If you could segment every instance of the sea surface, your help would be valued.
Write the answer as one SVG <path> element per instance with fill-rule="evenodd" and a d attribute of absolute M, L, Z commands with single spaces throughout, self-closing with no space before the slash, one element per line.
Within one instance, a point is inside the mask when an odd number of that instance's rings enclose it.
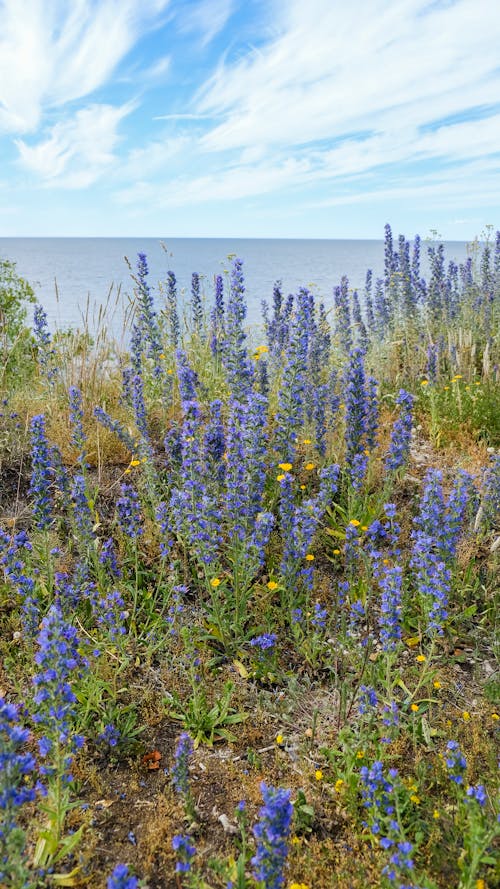
<path fill-rule="evenodd" d="M 312 289 L 328 306 L 332 304 L 332 290 L 346 274 L 352 288 L 363 290 L 367 268 L 372 269 L 374 278 L 383 275 L 384 247 L 382 240 L 201 239 L 157 239 L 139 238 L 0 238 L 0 258 L 16 261 L 18 273 L 33 285 L 38 301 L 45 307 L 51 328 L 63 329 L 87 326 L 93 332 L 104 323 L 110 333 L 121 340 L 126 325 L 134 286 L 129 265 L 134 266 L 140 251 L 147 255 L 156 306 L 160 311 L 164 301 L 159 284 L 166 282 L 169 269 L 175 272 L 181 301 L 189 297 L 192 273 L 197 272 L 202 278 L 202 287 L 208 304 L 212 299 L 214 275 L 230 271 L 230 256 L 243 258 L 247 297 L 249 325 L 257 325 L 261 319 L 261 300 L 271 301 L 274 281 L 281 280 L 285 294 L 296 292 L 302 285 Z M 467 245 L 463 242 L 445 242 L 446 258 L 462 263 L 467 255 Z M 423 274 L 427 272 L 426 247 L 422 244 Z"/>

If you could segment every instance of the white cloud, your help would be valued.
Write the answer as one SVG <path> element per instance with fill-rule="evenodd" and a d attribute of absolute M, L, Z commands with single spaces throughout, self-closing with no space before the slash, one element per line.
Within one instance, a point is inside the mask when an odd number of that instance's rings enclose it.
<path fill-rule="evenodd" d="M 276 193 L 277 208 L 283 196 L 297 208 L 385 200 L 441 202 L 462 219 L 460 208 L 499 202 L 500 5 L 497 0 L 352 0 L 348 3 L 325 0 L 254 0 L 256 48 L 246 45 L 242 35 L 250 32 L 247 15 L 237 18 L 244 5 L 233 0 L 29 0 L 0 0 L 0 128 L 18 135 L 19 163 L 48 186 L 87 187 L 106 173 L 118 203 L 130 210 L 242 201 L 244 206 Z M 128 128 L 128 143 L 118 137 L 120 122 L 135 105 L 114 106 L 117 94 L 104 92 L 118 83 L 120 91 L 132 83 L 137 95 L 153 85 L 142 117 L 135 115 Z M 210 56 L 205 47 L 228 26 L 226 50 L 208 79 L 193 96 L 189 85 L 206 71 Z M 163 33 L 129 60 L 116 70 L 148 29 L 167 22 L 178 43 Z M 184 59 L 175 57 L 190 39 L 192 46 Z M 166 122 L 159 135 L 152 129 L 152 120 Z M 44 118 L 52 125 L 34 136 Z M 173 73 L 181 79 L 174 90 Z"/>
<path fill-rule="evenodd" d="M 170 70 L 171 64 L 171 60 L 170 56 L 163 56 L 155 61 L 151 66 L 142 72 L 141 79 L 144 81 L 153 81 L 163 79 L 166 73 Z"/>
<path fill-rule="evenodd" d="M 120 161 L 115 170 L 115 177 L 132 185 L 156 174 L 171 174 L 171 166 L 174 159 L 179 159 L 192 149 L 192 140 L 187 134 L 174 137 L 167 137 L 155 140 L 142 147 L 132 149 L 124 159 Z"/>
<path fill-rule="evenodd" d="M 196 2 L 182 5 L 180 12 L 179 25 L 179 31 L 186 33 L 195 33 L 200 35 L 202 47 L 208 45 L 227 23 L 233 10 L 233 0 L 196 0 Z"/>
<path fill-rule="evenodd" d="M 34 131 L 38 127 L 44 108 L 56 108 L 88 95 L 106 83 L 118 65 L 139 38 L 168 4 L 170 0 L 73 0 L 69 3 L 64 0 L 0 0 L 0 130 L 21 134 Z"/>
<path fill-rule="evenodd" d="M 165 154 L 169 161 L 175 154 L 178 159 L 189 153 L 193 166 L 203 167 L 204 159 L 197 151 L 196 143 L 186 137 L 180 137 L 170 143 L 153 143 L 146 151 L 132 152 L 133 166 L 140 179 L 137 191 L 133 186 L 119 195 L 120 202 L 130 204 L 147 199 L 154 206 L 178 206 L 252 198 L 286 190 L 290 193 L 304 188 L 329 190 L 331 196 L 319 202 L 323 204 L 349 203 L 352 193 L 363 192 L 352 201 L 372 199 L 377 194 L 384 196 L 390 193 L 395 197 L 411 194 L 439 194 L 439 183 L 445 183 L 447 193 L 454 188 L 457 194 L 463 195 L 469 188 L 473 202 L 477 200 L 480 188 L 497 200 L 498 193 L 492 185 L 491 176 L 500 168 L 500 150 L 498 140 L 500 114 L 483 120 L 462 122 L 425 133 L 419 140 L 411 127 L 405 132 L 374 133 L 361 140 L 347 139 L 331 149 L 306 148 L 293 154 L 277 151 L 271 156 L 253 157 L 251 152 L 242 152 L 239 161 L 223 167 L 210 155 L 211 169 L 201 176 L 171 175 L 168 181 L 158 181 L 148 187 L 147 174 L 165 167 Z M 441 163 L 441 170 L 430 175 L 422 171 L 422 165 L 430 160 Z M 414 174 L 409 173 L 407 167 L 414 164 Z M 374 177 L 380 181 L 379 185 L 374 184 Z"/>
<path fill-rule="evenodd" d="M 48 137 L 33 145 L 29 145 L 23 140 L 17 140 L 21 165 L 38 176 L 45 185 L 56 185 L 67 188 L 80 188 L 89 186 L 116 162 L 114 151 L 118 142 L 117 125 L 132 109 L 131 105 L 116 108 L 112 106 L 95 104 L 80 110 L 70 119 L 59 122 L 52 128 Z"/>
<path fill-rule="evenodd" d="M 449 6 L 437 5 L 426 0 L 404 0 L 390 5 L 384 0 L 359 0 L 349 3 L 333 3 L 329 0 L 290 0 L 279 5 L 281 20 L 277 36 L 266 45 L 234 62 L 222 63 L 198 97 L 198 111 L 226 116 L 224 121 L 205 136 L 205 146 L 211 150 L 242 149 L 253 145 L 278 146 L 304 145 L 320 139 L 331 139 L 358 129 L 404 126 L 409 119 L 415 126 L 483 101 L 497 101 L 500 94 L 500 73 L 498 69 L 498 46 L 500 38 L 500 7 L 495 0 L 458 0 Z"/>
<path fill-rule="evenodd" d="M 311 167 L 307 159 L 291 159 L 271 164 L 244 166 L 240 165 L 194 177 L 179 176 L 164 184 L 140 182 L 136 188 L 132 187 L 118 193 L 117 198 L 120 203 L 133 204 L 147 199 L 152 205 L 158 207 L 192 205 L 208 202 L 231 201 L 263 195 L 292 186 L 308 177 Z"/>

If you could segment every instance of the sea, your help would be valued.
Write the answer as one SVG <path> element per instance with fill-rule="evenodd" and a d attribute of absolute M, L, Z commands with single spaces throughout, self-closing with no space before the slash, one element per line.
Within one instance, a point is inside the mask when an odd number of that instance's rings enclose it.
<path fill-rule="evenodd" d="M 189 299 L 192 272 L 199 273 L 207 306 L 212 302 L 214 275 L 223 274 L 229 280 L 232 258 L 236 256 L 243 260 L 247 302 L 247 319 L 249 326 L 258 326 L 261 320 L 261 301 L 271 302 L 274 282 L 281 281 L 285 295 L 304 287 L 311 289 L 330 308 L 333 300 L 333 289 L 345 274 L 351 287 L 363 291 L 367 270 L 372 269 L 374 280 L 382 275 L 384 260 L 383 240 L 244 239 L 151 238 L 0 238 L 0 258 L 16 262 L 18 274 L 30 282 L 34 288 L 37 300 L 44 306 L 52 330 L 87 329 L 92 333 L 103 326 L 118 340 L 126 340 L 134 289 L 132 276 L 139 252 L 146 254 L 150 271 L 149 278 L 158 312 L 162 309 L 168 272 L 172 270 L 176 276 L 181 304 Z M 462 263 L 469 253 L 466 242 L 445 242 L 446 257 Z M 425 242 L 422 246 L 422 273 L 428 271 Z"/>

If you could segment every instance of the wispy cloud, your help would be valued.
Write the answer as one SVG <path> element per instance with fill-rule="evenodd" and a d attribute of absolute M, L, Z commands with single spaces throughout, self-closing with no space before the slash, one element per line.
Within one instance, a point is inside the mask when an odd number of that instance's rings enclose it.
<path fill-rule="evenodd" d="M 229 203 L 243 219 L 249 204 L 284 214 L 286 205 L 304 217 L 304 232 L 316 209 L 349 204 L 384 207 L 389 201 L 422 205 L 431 217 L 447 206 L 454 219 L 477 218 L 470 208 L 498 206 L 500 187 L 500 65 L 500 6 L 497 0 L 353 0 L 347 4 L 323 0 L 250 0 L 72 0 L 0 0 L 0 127 L 12 156 L 12 139 L 19 154 L 11 169 L 31 173 L 25 180 L 49 188 L 77 189 L 99 209 L 105 200 L 111 213 L 153 214 L 162 221 L 167 207 L 203 207 L 209 219 L 212 206 L 222 222 Z"/>
<path fill-rule="evenodd" d="M 500 70 L 498 66 L 498 43 L 500 36 L 500 6 L 493 0 L 461 0 L 442 6 L 423 0 L 402 0 L 394 5 L 381 0 L 361 0 L 351 3 L 333 4 L 328 0 L 289 0 L 280 7 L 282 14 L 278 36 L 265 46 L 232 62 L 222 63 L 199 95 L 198 110 L 225 116 L 225 120 L 205 136 L 205 146 L 212 150 L 224 150 L 259 143 L 266 145 L 299 145 L 336 137 L 355 128 L 418 125 L 437 116 L 464 109 L 482 97 L 495 101 L 500 93 Z"/>
<path fill-rule="evenodd" d="M 191 2 L 184 2 L 179 8 L 178 20 L 179 28 L 184 33 L 197 35 L 203 47 L 208 45 L 222 30 L 228 22 L 234 7 L 234 0 L 191 0 Z"/>
<path fill-rule="evenodd" d="M 183 112 L 184 113 L 170 113 L 162 115 L 155 115 L 152 120 L 184 120 L 189 121 L 208 120 L 213 119 L 213 115 L 207 114 Z"/>
<path fill-rule="evenodd" d="M 170 0 L 72 0 L 70 4 L 58 0 L 5 0 L 0 0 L 0 130 L 21 134 L 34 131 L 39 125 L 44 108 L 56 108 L 91 94 L 108 81 L 118 65 L 141 35 L 168 4 Z"/>
<path fill-rule="evenodd" d="M 117 125 L 133 108 L 129 105 L 117 108 L 107 105 L 92 105 L 79 111 L 70 119 L 56 124 L 47 137 L 33 145 L 29 145 L 23 140 L 17 140 L 21 165 L 36 175 L 46 187 L 57 182 L 58 187 L 71 188 L 81 188 L 91 185 L 113 164 L 115 157 L 114 151 L 118 142 Z"/>

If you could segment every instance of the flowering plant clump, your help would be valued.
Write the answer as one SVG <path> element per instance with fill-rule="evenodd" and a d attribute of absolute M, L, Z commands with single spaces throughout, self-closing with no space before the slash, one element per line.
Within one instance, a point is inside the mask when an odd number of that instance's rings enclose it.
<path fill-rule="evenodd" d="M 386 225 L 382 272 L 367 271 L 364 293 L 343 274 L 329 292 L 321 278 L 288 293 L 279 279 L 262 305 L 262 326 L 255 325 L 241 261 L 232 254 L 212 281 L 201 271 L 153 283 L 146 254 L 138 253 L 124 341 L 118 346 L 104 330 L 50 334 L 45 311 L 37 306 L 34 334 L 23 327 L 14 284 L 0 259 L 0 352 L 0 612 L 0 885 L 12 889 L 106 883 L 110 889 L 136 889 L 144 884 L 235 889 L 325 889 L 333 884 L 406 889 L 440 886 L 480 889 L 493 885 L 498 816 L 494 787 L 500 717 L 496 709 L 494 606 L 497 583 L 499 490 L 500 236 L 487 231 L 466 259 L 447 262 L 443 245 L 396 237 Z M 255 816 L 255 777 L 258 773 L 263 798 Z M 172 721 L 183 733 L 170 744 Z"/>

